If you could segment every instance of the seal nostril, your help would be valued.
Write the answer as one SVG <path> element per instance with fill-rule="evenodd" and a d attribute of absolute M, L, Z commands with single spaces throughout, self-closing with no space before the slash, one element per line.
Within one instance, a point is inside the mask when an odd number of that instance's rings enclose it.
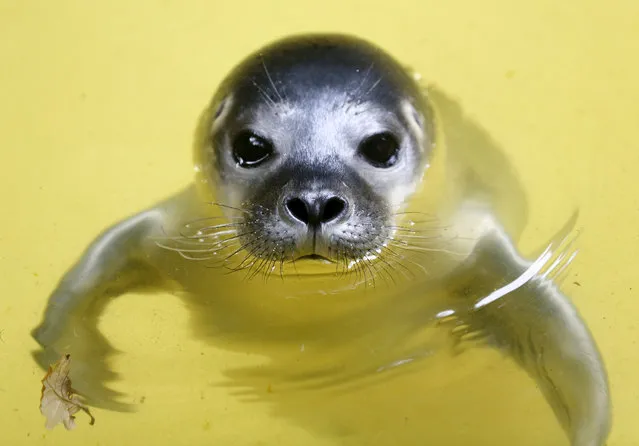
<path fill-rule="evenodd" d="M 320 222 L 325 223 L 329 222 L 340 216 L 344 211 L 346 207 L 346 202 L 342 199 L 338 197 L 332 197 L 327 200 L 324 206 L 320 218 Z"/>
<path fill-rule="evenodd" d="M 330 222 L 336 219 L 343 214 L 347 206 L 346 201 L 338 197 L 334 196 L 327 199 L 319 197 L 309 200 L 311 201 L 296 197 L 288 199 L 284 204 L 285 208 L 292 217 L 308 226 L 317 226 L 321 224 Z"/>
<path fill-rule="evenodd" d="M 285 205 L 290 214 L 295 218 L 305 224 L 309 224 L 309 215 L 306 203 L 302 200 L 298 198 L 294 198 L 287 200 Z"/>

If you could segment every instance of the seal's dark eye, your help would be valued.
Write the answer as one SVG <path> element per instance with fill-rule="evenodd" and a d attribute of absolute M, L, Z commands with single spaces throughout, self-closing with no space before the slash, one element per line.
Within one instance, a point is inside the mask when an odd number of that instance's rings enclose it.
<path fill-rule="evenodd" d="M 273 146 L 269 141 L 249 131 L 241 131 L 234 139 L 232 145 L 233 157 L 240 167 L 249 168 L 257 167 L 273 155 Z"/>
<path fill-rule="evenodd" d="M 387 168 L 393 166 L 397 161 L 400 146 L 395 136 L 388 132 L 382 132 L 368 137 L 361 142 L 358 148 L 358 153 L 370 164 L 376 167 L 383 168 Z"/>

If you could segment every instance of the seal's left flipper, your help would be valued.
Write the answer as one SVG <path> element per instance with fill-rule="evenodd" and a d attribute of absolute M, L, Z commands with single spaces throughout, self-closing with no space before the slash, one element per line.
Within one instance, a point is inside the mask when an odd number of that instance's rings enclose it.
<path fill-rule="evenodd" d="M 157 212 L 152 210 L 140 213 L 113 226 L 100 235 L 87 249 L 78 261 L 65 275 L 49 298 L 41 323 L 32 331 L 32 335 L 42 348 L 33 354 L 36 361 L 44 369 L 58 360 L 64 354 L 70 354 L 72 358 L 71 378 L 74 389 L 87 398 L 89 405 L 116 410 L 130 410 L 129 406 L 115 400 L 120 394 L 108 388 L 106 383 L 115 379 L 117 375 L 108 368 L 108 358 L 116 352 L 99 331 L 97 327 L 99 317 L 110 300 L 126 292 L 154 286 L 159 279 L 153 268 L 144 261 L 144 240 L 157 222 Z"/>
<path fill-rule="evenodd" d="M 550 247 L 536 262 L 527 262 L 517 254 L 505 232 L 495 226 L 477 245 L 473 261 L 474 266 L 469 286 L 477 290 L 485 290 L 486 294 L 456 314 L 456 318 L 472 332 L 480 333 L 488 343 L 508 353 L 526 370 L 539 386 L 571 440 L 571 446 L 602 446 L 609 432 L 611 413 L 608 380 L 603 362 L 594 340 L 584 322 L 570 301 L 549 279 L 542 270 L 557 253 Z M 507 278 L 506 284 L 495 286 L 501 278 Z"/>

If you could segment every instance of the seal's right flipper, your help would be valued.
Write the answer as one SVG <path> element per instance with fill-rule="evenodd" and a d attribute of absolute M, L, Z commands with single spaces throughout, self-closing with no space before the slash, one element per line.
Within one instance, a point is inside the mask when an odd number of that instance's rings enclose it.
<path fill-rule="evenodd" d="M 459 317 L 470 329 L 483 335 L 488 343 L 511 355 L 537 383 L 570 438 L 572 446 L 603 446 L 610 430 L 611 414 L 610 392 L 605 367 L 593 337 L 576 309 L 569 300 L 550 279 L 550 272 L 561 270 L 557 260 L 570 255 L 552 245 L 534 262 L 529 262 L 520 257 L 503 230 L 496 229 L 478 244 L 476 263 L 482 267 L 473 270 L 472 286 L 479 290 L 484 289 L 488 291 L 484 297 L 474 302 L 469 312 L 460 312 Z M 494 288 L 500 278 L 508 279 L 504 285 Z"/>
<path fill-rule="evenodd" d="M 33 355 L 40 366 L 45 369 L 65 354 L 71 354 L 73 361 L 71 376 L 74 388 L 87 399 L 91 405 L 116 410 L 127 410 L 127 406 L 115 401 L 118 393 L 106 388 L 105 383 L 116 378 L 115 373 L 108 369 L 106 359 L 116 352 L 96 328 L 99 318 L 104 308 L 111 299 L 128 291 L 154 285 L 156 278 L 153 268 L 143 261 L 143 240 L 149 233 L 158 220 L 157 212 L 152 210 L 138 214 L 115 225 L 104 232 L 88 247 L 79 260 L 65 275 L 49 298 L 41 323 L 32 331 L 32 335 L 42 348 Z"/>

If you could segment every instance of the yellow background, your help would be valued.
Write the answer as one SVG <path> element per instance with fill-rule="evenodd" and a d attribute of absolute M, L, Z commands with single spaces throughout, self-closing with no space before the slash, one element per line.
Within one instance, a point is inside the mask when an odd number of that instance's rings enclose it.
<path fill-rule="evenodd" d="M 639 4 L 635 1 L 556 0 L 338 1 L 307 2 L 279 1 L 247 2 L 149 0 L 96 2 L 74 0 L 1 2 L 0 9 L 0 265 L 0 441 L 4 444 L 130 445 L 141 444 L 172 445 L 332 444 L 328 440 L 270 415 L 265 405 L 245 405 L 215 386 L 198 387 L 194 383 L 212 383 L 219 378 L 214 365 L 245 361 L 241 356 L 202 348 L 190 335 L 187 315 L 170 296 L 130 296 L 116 304 L 104 321 L 107 336 L 128 355 L 118 367 L 133 398 L 147 400 L 135 415 L 96 411 L 97 423 L 92 429 L 80 413 L 78 430 L 45 432 L 38 408 L 41 373 L 29 356 L 35 345 L 28 333 L 39 319 L 48 293 L 85 246 L 103 227 L 172 193 L 191 180 L 191 140 L 198 115 L 224 74 L 249 52 L 274 38 L 303 31 L 340 31 L 371 39 L 459 100 L 467 112 L 485 127 L 506 151 L 521 176 L 530 200 L 531 220 L 522 244 L 536 245 L 576 203 L 581 207 L 582 249 L 566 287 L 591 327 L 607 362 L 613 391 L 614 425 L 610 446 L 639 445 L 636 415 L 639 411 L 638 285 L 635 269 L 639 261 L 639 226 L 637 121 L 639 117 Z M 525 400 L 503 419 L 504 428 L 529 424 Z M 190 367 L 191 357 L 206 353 L 209 368 Z M 470 395 L 468 407 L 491 401 Z M 554 438 L 546 444 L 565 444 L 564 438 Z"/>

